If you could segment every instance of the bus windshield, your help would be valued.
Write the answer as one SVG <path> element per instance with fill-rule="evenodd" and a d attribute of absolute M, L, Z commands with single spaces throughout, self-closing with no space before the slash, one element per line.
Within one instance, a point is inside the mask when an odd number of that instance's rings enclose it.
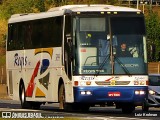
<path fill-rule="evenodd" d="M 77 74 L 97 74 L 101 75 L 106 74 L 145 74 L 147 73 L 147 69 L 146 42 L 145 31 L 144 18 L 142 17 L 101 17 L 103 16 L 97 17 L 98 16 L 92 17 L 87 17 L 81 16 L 83 17 L 75 17 L 73 21 L 73 31 L 75 51 L 74 73 Z M 124 47 L 127 54 L 121 53 L 120 52 L 124 52 L 123 47 Z"/>

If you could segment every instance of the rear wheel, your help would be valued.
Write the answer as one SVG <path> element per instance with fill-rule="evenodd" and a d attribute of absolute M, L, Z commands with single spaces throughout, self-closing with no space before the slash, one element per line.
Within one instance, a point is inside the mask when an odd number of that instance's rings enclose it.
<path fill-rule="evenodd" d="M 20 91 L 20 96 L 21 106 L 23 109 L 27 108 L 31 108 L 31 107 L 30 103 L 26 101 L 25 88 L 23 83 L 21 83 L 20 85 L 20 89 L 19 93 Z"/>

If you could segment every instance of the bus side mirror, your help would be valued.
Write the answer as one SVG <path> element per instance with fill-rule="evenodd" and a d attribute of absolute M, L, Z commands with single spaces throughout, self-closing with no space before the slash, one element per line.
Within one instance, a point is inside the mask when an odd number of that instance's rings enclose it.
<path fill-rule="evenodd" d="M 72 61 L 73 57 L 73 47 L 72 49 L 73 46 L 71 34 L 66 34 L 67 42 L 67 43 L 69 47 L 69 55 Z"/>
<path fill-rule="evenodd" d="M 72 41 L 71 34 L 67 34 L 66 36 L 67 40 L 67 44 L 69 45 L 70 48 L 72 45 Z"/>

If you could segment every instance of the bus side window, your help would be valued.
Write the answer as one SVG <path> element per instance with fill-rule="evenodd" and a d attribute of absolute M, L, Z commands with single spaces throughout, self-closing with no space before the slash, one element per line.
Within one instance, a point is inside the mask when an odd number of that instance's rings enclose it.
<path fill-rule="evenodd" d="M 16 24 L 11 24 L 10 23 L 9 28 L 8 32 L 9 30 L 8 37 L 8 46 L 7 44 L 8 48 L 7 46 L 8 50 L 12 50 L 16 49 L 16 44 L 17 38 L 18 28 Z"/>
<path fill-rule="evenodd" d="M 26 24 L 25 35 L 24 40 L 25 44 L 24 45 L 25 49 L 31 49 L 32 47 L 32 37 L 31 39 L 32 35 L 32 30 L 33 32 L 32 28 L 32 24 L 31 23 L 27 23 L 29 24 Z"/>
<path fill-rule="evenodd" d="M 24 23 L 19 23 L 18 26 L 18 31 L 19 29 L 18 34 L 18 40 L 16 44 L 17 44 L 17 49 L 24 49 L 24 45 L 25 35 L 26 27 Z"/>
<path fill-rule="evenodd" d="M 7 50 L 12 50 L 13 38 L 13 32 L 14 34 L 13 30 L 14 32 L 13 25 L 10 25 L 9 23 L 8 28 L 8 39 L 7 46 Z"/>
<path fill-rule="evenodd" d="M 58 16 L 57 18 L 56 16 L 54 23 L 53 22 L 54 26 L 54 34 L 53 32 L 54 36 L 54 39 L 53 46 L 58 47 L 60 47 L 62 44 L 62 27 L 63 17 Z"/>
<path fill-rule="evenodd" d="M 33 29 L 32 41 L 33 43 L 33 48 L 40 48 L 41 47 L 41 43 L 42 39 L 41 41 L 42 37 L 42 31 L 40 21 L 33 21 L 36 22 L 32 24 L 34 24 Z"/>

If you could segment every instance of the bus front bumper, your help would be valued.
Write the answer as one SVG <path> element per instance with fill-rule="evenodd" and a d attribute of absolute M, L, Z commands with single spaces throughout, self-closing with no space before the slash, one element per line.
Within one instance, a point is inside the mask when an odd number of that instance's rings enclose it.
<path fill-rule="evenodd" d="M 114 102 L 131 102 L 135 104 L 136 105 L 142 105 L 142 104 L 145 100 L 146 97 L 147 99 L 147 86 L 135 86 L 131 87 L 127 86 L 118 86 L 114 87 L 106 86 L 102 87 L 98 86 L 96 87 L 91 86 L 93 87 L 74 87 L 74 102 L 88 103 L 92 103 L 96 104 L 97 103 Z"/>

